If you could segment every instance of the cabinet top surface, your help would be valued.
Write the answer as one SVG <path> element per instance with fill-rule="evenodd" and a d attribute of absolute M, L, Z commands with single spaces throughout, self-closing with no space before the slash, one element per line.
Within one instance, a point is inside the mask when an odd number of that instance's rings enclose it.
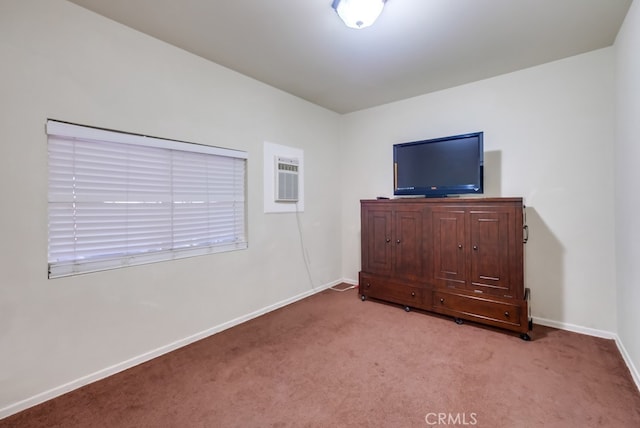
<path fill-rule="evenodd" d="M 404 203 L 423 204 L 427 203 L 450 204 L 472 204 L 495 203 L 501 202 L 502 203 L 514 203 L 523 204 L 523 197 L 510 197 L 464 198 L 457 197 L 439 198 L 420 198 L 410 197 L 408 198 L 375 199 L 364 199 L 359 202 L 364 203 Z"/>

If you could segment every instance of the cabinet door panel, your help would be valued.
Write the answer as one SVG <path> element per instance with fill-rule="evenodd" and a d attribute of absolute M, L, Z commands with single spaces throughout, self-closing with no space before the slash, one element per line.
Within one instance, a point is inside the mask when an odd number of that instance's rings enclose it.
<path fill-rule="evenodd" d="M 448 210 L 439 210 L 435 209 L 432 211 L 433 255 L 433 271 L 436 284 L 446 287 L 460 288 L 464 288 L 466 284 L 466 274 L 465 276 L 466 265 L 465 214 L 463 210 L 458 211 Z"/>
<path fill-rule="evenodd" d="M 395 212 L 395 234 L 393 238 L 394 253 L 394 274 L 407 278 L 416 279 L 423 277 L 423 238 L 423 214 L 421 210 L 404 210 L 400 209 Z"/>
<path fill-rule="evenodd" d="M 392 258 L 391 254 L 392 248 L 391 240 L 392 214 L 391 210 L 387 209 L 377 209 L 369 208 L 364 212 L 365 228 L 362 233 L 367 237 L 363 241 L 363 252 L 362 269 L 368 272 L 384 274 L 390 274 L 392 270 Z"/>
<path fill-rule="evenodd" d="M 512 282 L 510 260 L 514 259 L 511 253 L 513 246 L 513 225 L 509 223 L 512 216 L 512 210 L 474 211 L 470 212 L 471 264 L 470 282 L 473 290 L 495 295 L 510 296 L 510 289 Z"/>

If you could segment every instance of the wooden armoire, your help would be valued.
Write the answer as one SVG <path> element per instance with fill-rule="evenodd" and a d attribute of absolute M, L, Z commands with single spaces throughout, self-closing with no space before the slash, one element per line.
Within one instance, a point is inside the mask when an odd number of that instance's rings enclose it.
<path fill-rule="evenodd" d="M 468 320 L 518 332 L 523 340 L 530 340 L 529 333 L 532 327 L 529 306 L 529 290 L 524 287 L 524 245 L 528 233 L 524 220 L 524 207 L 522 198 L 400 198 L 402 199 L 361 200 L 361 271 L 359 275 L 359 292 L 362 299 L 372 298 L 403 305 L 406 311 L 415 308 L 451 316 L 459 323 Z"/>

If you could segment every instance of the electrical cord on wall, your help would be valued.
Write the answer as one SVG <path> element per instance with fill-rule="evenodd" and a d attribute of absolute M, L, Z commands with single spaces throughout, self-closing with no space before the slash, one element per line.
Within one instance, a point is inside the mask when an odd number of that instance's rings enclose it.
<path fill-rule="evenodd" d="M 309 281 L 311 285 L 312 289 L 316 289 L 312 276 L 308 254 L 304 241 L 300 218 L 300 212 L 298 208 L 298 202 L 295 202 L 295 206 L 296 220 L 298 229 L 302 255 L 304 262 Z M 341 292 L 349 290 L 356 288 L 356 285 L 352 285 L 344 288 L 335 288 L 335 286 L 329 287 L 330 290 Z"/>
<path fill-rule="evenodd" d="M 308 257 L 307 251 L 304 242 L 300 219 L 299 212 L 298 202 L 296 200 L 295 204 L 295 208 L 296 220 L 298 229 L 301 248 L 302 255 L 308 277 L 312 289 L 316 289 L 312 276 L 310 268 L 310 263 Z"/>

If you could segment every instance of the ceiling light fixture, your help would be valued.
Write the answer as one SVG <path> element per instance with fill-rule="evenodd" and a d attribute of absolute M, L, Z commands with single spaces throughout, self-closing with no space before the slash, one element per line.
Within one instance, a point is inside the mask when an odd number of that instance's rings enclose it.
<path fill-rule="evenodd" d="M 332 6 L 340 17 L 349 28 L 360 29 L 365 28 L 373 24 L 382 12 L 386 0 L 334 0 Z"/>

